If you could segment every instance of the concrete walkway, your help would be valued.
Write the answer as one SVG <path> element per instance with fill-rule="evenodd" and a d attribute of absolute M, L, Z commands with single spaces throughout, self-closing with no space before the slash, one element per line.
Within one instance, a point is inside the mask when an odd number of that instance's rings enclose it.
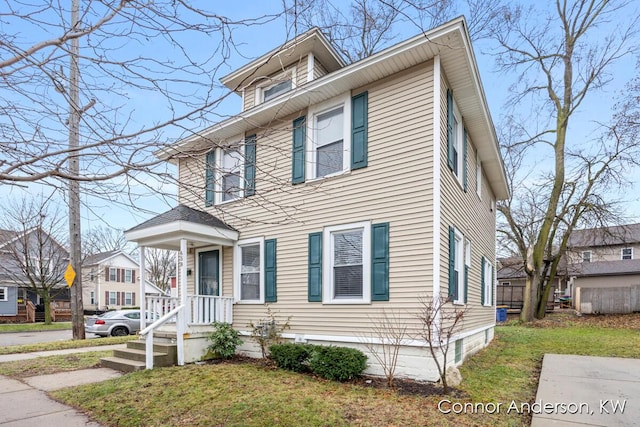
<path fill-rule="evenodd" d="M 637 426 L 640 419 L 640 359 L 549 354 L 545 354 L 535 402 L 531 412 L 533 412 L 532 427 L 559 426 Z"/>
<path fill-rule="evenodd" d="M 25 427 L 58 426 L 73 427 L 88 426 L 99 427 L 98 423 L 90 421 L 83 413 L 71 407 L 58 402 L 48 397 L 47 392 L 67 387 L 99 382 L 118 377 L 123 373 L 106 368 L 86 369 L 48 375 L 36 376 L 17 380 L 6 377 L 0 375 L 0 426 L 7 427 Z M 124 344 L 102 346 L 42 352 L 7 355 L 0 356 L 0 362 L 31 359 L 41 357 L 82 352 L 110 350 L 116 348 L 124 348 Z"/>

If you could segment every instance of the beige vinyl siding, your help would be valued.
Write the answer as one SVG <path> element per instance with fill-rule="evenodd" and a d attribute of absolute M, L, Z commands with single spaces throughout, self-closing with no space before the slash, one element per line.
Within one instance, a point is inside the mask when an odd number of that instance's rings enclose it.
<path fill-rule="evenodd" d="M 317 58 L 315 58 L 314 63 L 314 80 L 319 78 L 327 74 L 327 72 L 323 65 L 319 62 Z"/>
<path fill-rule="evenodd" d="M 291 186 L 291 121 L 297 116 L 291 116 L 269 131 L 258 128 L 256 196 L 206 209 L 241 231 L 240 239 L 260 237 L 277 239 L 277 303 L 272 304 L 272 309 L 284 317 L 291 316 L 291 333 L 356 336 L 370 331 L 371 317 L 379 315 L 382 307 L 397 309 L 407 324 L 416 332 L 417 297 L 429 294 L 432 289 L 432 247 L 433 147 L 432 120 L 433 67 L 432 62 L 415 67 L 400 75 L 355 91 L 352 95 L 368 90 L 369 111 L 368 120 L 368 166 L 336 177 Z M 322 231 L 323 227 L 360 222 L 390 222 L 390 301 L 359 305 L 336 305 L 307 302 L 307 269 L 308 233 Z M 204 210 L 204 191 L 196 193 L 187 189 L 203 188 L 204 174 L 198 171 L 197 159 L 183 159 L 180 173 L 187 190 L 181 190 L 181 202 Z M 234 308 L 234 327 L 246 330 L 249 322 L 265 317 L 265 309 L 262 305 L 236 304 Z M 231 247 L 223 250 L 223 295 L 233 295 L 233 257 Z"/>
<path fill-rule="evenodd" d="M 244 88 L 243 99 L 243 111 L 249 110 L 250 109 L 255 106 L 256 86 L 256 84 L 252 84 Z"/>
<path fill-rule="evenodd" d="M 467 140 L 468 184 L 466 194 L 462 185 L 450 169 L 447 160 L 447 101 L 446 97 L 447 87 L 443 78 L 441 94 L 441 181 L 442 185 L 441 206 L 440 288 L 442 296 L 446 296 L 448 291 L 449 263 L 449 226 L 454 226 L 471 241 L 471 263 L 469 271 L 467 300 L 469 309 L 464 322 L 464 329 L 472 330 L 493 324 L 495 319 L 495 306 L 487 307 L 481 305 L 481 280 L 482 256 L 495 265 L 495 213 L 491 208 L 491 201 L 496 199 L 483 170 L 481 199 L 476 192 L 476 149 L 470 136 Z M 455 99 L 456 93 L 452 93 Z"/>

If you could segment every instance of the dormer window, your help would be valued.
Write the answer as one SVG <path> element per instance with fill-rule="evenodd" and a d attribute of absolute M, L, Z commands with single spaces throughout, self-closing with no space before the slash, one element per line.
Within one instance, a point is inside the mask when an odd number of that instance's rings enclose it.
<path fill-rule="evenodd" d="M 256 95 L 255 104 L 257 105 L 266 102 L 279 96 L 291 90 L 296 87 L 296 76 L 295 67 L 291 67 L 291 68 L 265 79 L 263 82 L 259 83 L 256 89 Z"/>
<path fill-rule="evenodd" d="M 292 89 L 292 82 L 289 78 L 289 80 L 283 81 L 263 89 L 262 93 L 263 95 L 263 102 L 266 102 L 275 97 L 279 96 L 279 95 Z"/>

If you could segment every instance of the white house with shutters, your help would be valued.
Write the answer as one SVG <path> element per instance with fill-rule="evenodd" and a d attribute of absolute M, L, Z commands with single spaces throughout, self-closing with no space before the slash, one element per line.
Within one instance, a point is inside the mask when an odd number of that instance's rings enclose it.
<path fill-rule="evenodd" d="M 363 342 L 381 343 L 372 326 L 386 312 L 394 312 L 407 327 L 409 337 L 401 348 L 397 375 L 434 381 L 438 374 L 425 342 L 420 336 L 420 298 L 448 297 L 447 310 L 459 305 L 469 310 L 451 348 L 450 364 L 458 364 L 492 340 L 495 321 L 494 275 L 495 251 L 495 202 L 509 196 L 504 168 L 464 18 L 459 18 L 348 65 L 317 29 L 313 29 L 220 79 L 242 101 L 242 112 L 179 142 L 158 154 L 178 167 L 180 205 L 125 232 L 126 239 L 138 243 L 142 254 L 146 247 L 179 250 L 178 298 L 147 298 L 145 309 L 164 316 L 141 332 L 144 337 L 171 336 L 178 343 L 178 363 L 197 361 L 203 356 L 211 321 L 227 321 L 245 336 L 250 332 L 249 323 L 265 318 L 265 304 L 282 319 L 290 317 L 290 328 L 282 336 L 292 341 L 355 347 L 367 352 Z M 251 340 L 245 339 L 241 352 L 257 354 Z M 382 373 L 374 358 L 369 357 L 369 373 Z M 149 338 L 147 366 L 153 365 Z"/>

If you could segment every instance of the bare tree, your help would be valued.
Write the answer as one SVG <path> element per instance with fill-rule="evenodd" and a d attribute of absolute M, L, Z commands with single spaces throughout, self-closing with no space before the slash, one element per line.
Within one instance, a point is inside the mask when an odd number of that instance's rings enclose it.
<path fill-rule="evenodd" d="M 106 226 L 98 226 L 91 229 L 83 235 L 83 250 L 86 256 L 102 252 L 121 250 L 126 250 L 128 243 L 124 236 L 123 230 L 118 229 Z"/>
<path fill-rule="evenodd" d="M 145 251 L 146 265 L 148 269 L 148 274 L 147 278 L 158 287 L 163 290 L 166 291 L 170 289 L 170 278 L 176 274 L 176 252 L 174 251 L 152 248 L 147 248 Z"/>
<path fill-rule="evenodd" d="M 2 226 L 14 237 L 3 243 L 0 255 L 0 272 L 4 277 L 18 286 L 32 291 L 39 296 L 44 307 L 45 323 L 50 325 L 51 321 L 50 303 L 52 299 L 66 288 L 63 276 L 68 262 L 68 251 L 62 244 L 61 236 L 64 236 L 66 218 L 61 215 L 57 211 L 50 209 L 46 198 L 33 198 L 11 203 L 4 207 L 2 211 Z"/>
<path fill-rule="evenodd" d="M 601 126 L 593 139 L 586 144 L 570 123 L 589 95 L 595 95 L 609 83 L 611 67 L 621 58 L 637 50 L 637 13 L 630 9 L 632 2 L 584 0 L 563 1 L 557 0 L 553 12 L 517 7 L 505 9 L 499 26 L 494 27 L 492 36 L 499 46 L 496 58 L 502 71 L 518 73 L 510 104 L 521 110 L 524 103 L 531 105 L 530 115 L 522 119 L 510 116 L 502 140 L 512 197 L 497 206 L 503 220 L 498 230 L 521 259 L 527 278 L 521 319 L 525 321 L 544 317 L 546 302 L 572 231 L 579 226 L 604 224 L 614 220 L 616 209 L 608 195 L 626 181 L 623 173 L 624 167 L 636 164 L 639 154 L 637 145 L 616 121 Z M 531 166 L 527 159 L 541 152 L 551 153 L 551 167 Z"/>
<path fill-rule="evenodd" d="M 369 338 L 363 337 L 365 347 L 374 357 L 383 369 L 387 382 L 388 388 L 393 388 L 395 376 L 400 349 L 406 342 L 408 325 L 404 322 L 399 314 L 393 311 L 388 311 L 382 308 L 382 316 L 370 317 L 371 329 L 372 327 L 371 337 L 379 340 L 379 343 L 371 341 Z"/>
<path fill-rule="evenodd" d="M 466 306 L 447 304 L 451 301 L 446 297 L 437 298 L 429 297 L 427 298 L 420 298 L 421 310 L 417 317 L 421 324 L 420 336 L 427 342 L 430 353 L 435 363 L 443 386 L 443 390 L 446 395 L 449 391 L 449 387 L 446 375 L 449 352 L 452 340 L 455 335 L 459 333 L 463 326 L 464 319 L 469 309 L 467 305 Z"/>

